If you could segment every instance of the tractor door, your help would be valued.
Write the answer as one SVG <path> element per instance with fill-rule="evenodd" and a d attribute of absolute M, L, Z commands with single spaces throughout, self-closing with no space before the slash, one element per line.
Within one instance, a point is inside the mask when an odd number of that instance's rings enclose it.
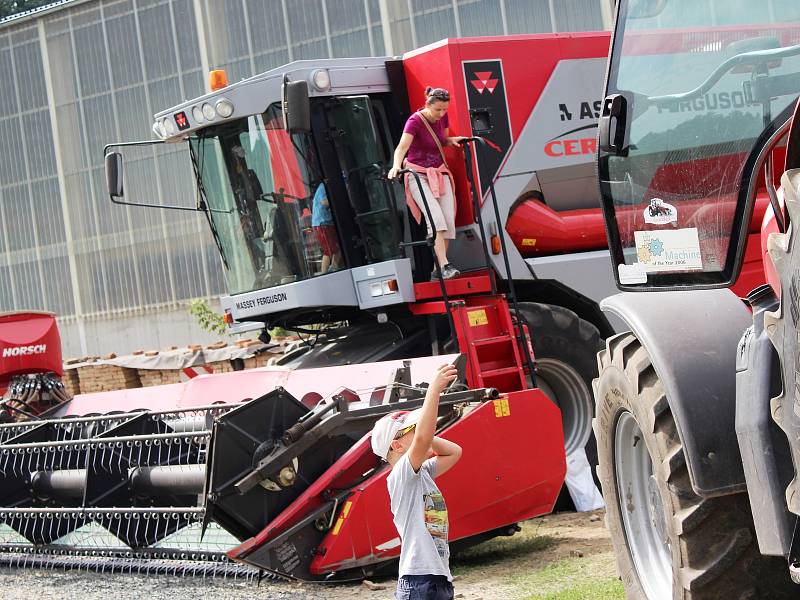
<path fill-rule="evenodd" d="M 361 238 L 356 242 L 364 245 L 367 262 L 378 262 L 402 257 L 401 244 L 402 211 L 404 207 L 398 186 L 391 185 L 384 177 L 391 159 L 391 143 L 386 126 L 386 120 L 380 104 L 374 104 L 369 96 L 333 97 L 327 106 L 328 130 L 334 144 L 341 172 Z"/>
<path fill-rule="evenodd" d="M 624 290 L 707 288 L 729 286 L 736 278 L 741 264 L 759 173 L 767 148 L 782 135 L 800 92 L 800 5 L 797 1 L 764 3 L 741 0 L 623 0 L 619 1 L 599 133 L 598 165 L 603 203 L 617 285 Z"/>

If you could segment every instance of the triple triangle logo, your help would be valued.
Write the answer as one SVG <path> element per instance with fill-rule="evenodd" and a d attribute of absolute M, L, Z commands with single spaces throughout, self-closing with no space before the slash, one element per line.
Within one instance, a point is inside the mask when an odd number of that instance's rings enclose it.
<path fill-rule="evenodd" d="M 493 93 L 497 86 L 499 80 L 497 78 L 493 78 L 493 73 L 490 71 L 483 71 L 481 72 L 475 72 L 474 75 L 475 79 L 470 80 L 470 82 L 477 91 L 481 94 L 486 90 L 491 94 Z"/>

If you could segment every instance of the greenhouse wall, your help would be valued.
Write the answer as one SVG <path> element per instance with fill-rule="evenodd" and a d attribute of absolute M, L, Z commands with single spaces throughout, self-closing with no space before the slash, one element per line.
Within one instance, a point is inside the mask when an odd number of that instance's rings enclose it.
<path fill-rule="evenodd" d="M 107 195 L 104 177 L 104 146 L 112 142 L 151 139 L 152 114 L 206 92 L 206 75 L 210 68 L 224 68 L 233 82 L 298 59 L 396 54 L 448 37 L 604 29 L 611 23 L 611 0 L 262 0 L 71 0 L 0 22 L 0 166 L 0 216 L 3 254 L 0 258 L 0 312 L 29 309 L 53 311 L 59 318 L 65 356 L 97 355 L 212 341 L 187 312 L 187 301 L 198 297 L 213 300 L 226 291 L 216 249 L 203 217 L 197 213 L 113 205 Z M 126 186 L 142 199 L 171 204 L 193 205 L 196 193 L 187 156 L 179 145 L 141 151 L 133 162 L 126 159 Z"/>

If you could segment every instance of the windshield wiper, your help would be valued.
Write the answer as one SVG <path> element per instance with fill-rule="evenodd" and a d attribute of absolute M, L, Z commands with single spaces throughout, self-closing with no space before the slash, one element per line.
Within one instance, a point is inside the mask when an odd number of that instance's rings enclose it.
<path fill-rule="evenodd" d="M 202 167 L 198 167 L 198 162 L 193 145 L 189 143 L 189 149 L 198 191 L 198 197 L 197 206 L 199 210 L 202 210 L 205 215 L 211 231 L 214 241 L 226 270 L 230 269 L 222 243 L 215 224 L 211 216 L 211 211 L 209 208 L 202 180 Z M 199 136 L 200 147 L 204 149 L 203 139 Z M 219 212 L 229 213 L 233 211 L 215 211 Z"/>

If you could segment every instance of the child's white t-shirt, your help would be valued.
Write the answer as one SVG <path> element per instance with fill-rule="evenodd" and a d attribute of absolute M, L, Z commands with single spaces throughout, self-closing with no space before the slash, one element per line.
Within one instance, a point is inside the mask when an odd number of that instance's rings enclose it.
<path fill-rule="evenodd" d="M 437 464 L 435 457 L 427 460 L 422 464 L 419 472 L 415 472 L 408 459 L 408 455 L 404 454 L 395 465 L 386 480 L 390 497 L 394 523 L 401 538 L 401 550 L 399 568 L 399 576 L 410 575 L 442 575 L 452 582 L 449 566 L 448 527 L 448 515 L 443 496 L 434 481 Z"/>

